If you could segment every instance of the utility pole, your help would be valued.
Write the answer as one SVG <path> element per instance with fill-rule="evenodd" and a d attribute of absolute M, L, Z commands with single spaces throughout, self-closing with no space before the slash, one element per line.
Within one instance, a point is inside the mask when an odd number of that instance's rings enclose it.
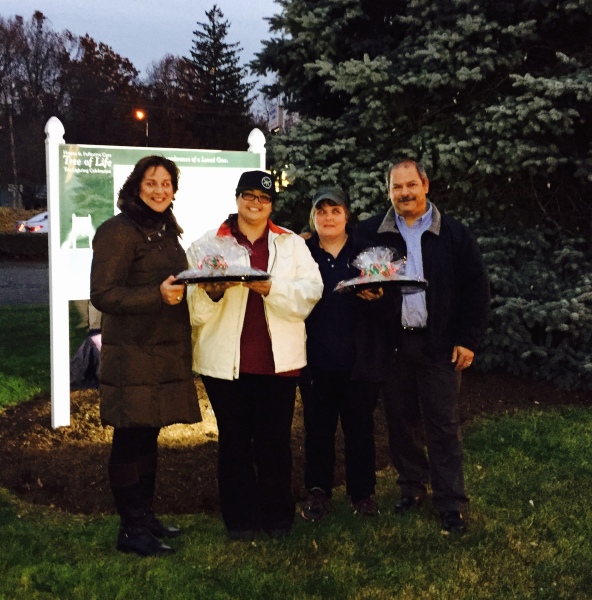
<path fill-rule="evenodd" d="M 18 209 L 23 208 L 22 197 L 18 183 L 18 175 L 16 157 L 16 149 L 15 145 L 13 121 L 12 108 L 12 97 L 10 93 L 7 93 L 6 97 L 6 104 L 8 116 L 9 130 L 9 136 L 11 155 L 13 175 L 14 188 L 13 203 L 13 207 Z"/>

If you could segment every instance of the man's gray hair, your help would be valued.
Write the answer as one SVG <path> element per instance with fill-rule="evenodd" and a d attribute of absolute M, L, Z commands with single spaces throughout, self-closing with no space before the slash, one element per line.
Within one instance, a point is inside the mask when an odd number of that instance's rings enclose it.
<path fill-rule="evenodd" d="M 391 162 L 387 170 L 385 180 L 386 180 L 387 190 L 388 191 L 390 187 L 390 177 L 393 169 L 400 166 L 405 165 L 412 165 L 416 168 L 422 182 L 425 183 L 427 180 L 427 173 L 423 163 L 417 161 L 411 158 L 407 157 L 402 157 Z"/>

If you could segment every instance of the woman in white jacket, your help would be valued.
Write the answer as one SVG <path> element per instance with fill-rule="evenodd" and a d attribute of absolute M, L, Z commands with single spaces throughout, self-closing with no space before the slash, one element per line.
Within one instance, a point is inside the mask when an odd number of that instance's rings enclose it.
<path fill-rule="evenodd" d="M 323 285 L 318 267 L 301 237 L 274 224 L 269 218 L 276 195 L 274 179 L 263 170 L 242 173 L 236 189 L 237 214 L 230 216 L 220 227 L 194 242 L 188 252 L 190 267 L 197 267 L 202 247 L 214 237 L 232 236 L 244 249 L 244 265 L 270 272 L 270 280 L 239 284 L 233 283 L 200 284 L 189 288 L 188 299 L 194 332 L 193 369 L 201 375 L 217 420 L 219 436 L 218 480 L 222 515 L 231 538 L 250 540 L 262 529 L 273 537 L 286 535 L 291 531 L 295 508 L 291 487 L 292 460 L 290 442 L 297 379 L 306 362 L 304 321 L 322 294 Z"/>

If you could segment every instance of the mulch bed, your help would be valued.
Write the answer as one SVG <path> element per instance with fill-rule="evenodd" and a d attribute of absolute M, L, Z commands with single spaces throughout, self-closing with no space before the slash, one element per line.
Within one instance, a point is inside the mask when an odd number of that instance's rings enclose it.
<path fill-rule="evenodd" d="M 0 415 L 0 484 L 25 502 L 53 507 L 73 513 L 95 515 L 115 512 L 108 484 L 106 466 L 110 447 L 112 428 L 102 428 L 99 420 L 98 393 L 94 390 L 71 393 L 71 426 L 52 430 L 50 398 L 46 395 L 6 410 Z M 163 429 L 160 436 L 160 462 L 155 507 L 158 512 L 174 514 L 218 513 L 217 475 L 217 435 L 214 417 L 200 379 L 196 380 L 204 422 L 197 425 L 176 425 Z M 464 376 L 461 394 L 461 413 L 465 429 L 481 416 L 511 413 L 525 409 L 565 404 L 592 404 L 592 392 L 568 392 L 559 390 L 549 383 L 532 381 L 502 373 L 483 374 L 469 372 Z M 294 459 L 293 486 L 298 498 L 304 497 L 303 478 L 304 469 L 302 412 L 300 402 L 297 402 L 292 439 Z M 387 434 L 381 404 L 375 412 L 377 468 L 382 469 L 389 465 Z M 340 485 L 344 480 L 342 441 L 338 435 L 338 462 L 335 474 L 335 484 Z"/>

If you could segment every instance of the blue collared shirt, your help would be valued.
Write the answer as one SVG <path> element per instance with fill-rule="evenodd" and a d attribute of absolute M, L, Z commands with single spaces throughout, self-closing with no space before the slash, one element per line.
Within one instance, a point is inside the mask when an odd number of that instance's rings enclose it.
<path fill-rule="evenodd" d="M 414 278 L 424 278 L 423 269 L 421 239 L 423 233 L 431 227 L 433 211 L 431 203 L 428 203 L 428 210 L 409 227 L 406 222 L 404 217 L 396 215 L 397 226 L 407 246 L 407 255 L 405 275 Z M 402 313 L 402 327 L 426 327 L 428 318 L 427 311 L 425 291 L 419 289 L 417 292 L 403 294 Z"/>

